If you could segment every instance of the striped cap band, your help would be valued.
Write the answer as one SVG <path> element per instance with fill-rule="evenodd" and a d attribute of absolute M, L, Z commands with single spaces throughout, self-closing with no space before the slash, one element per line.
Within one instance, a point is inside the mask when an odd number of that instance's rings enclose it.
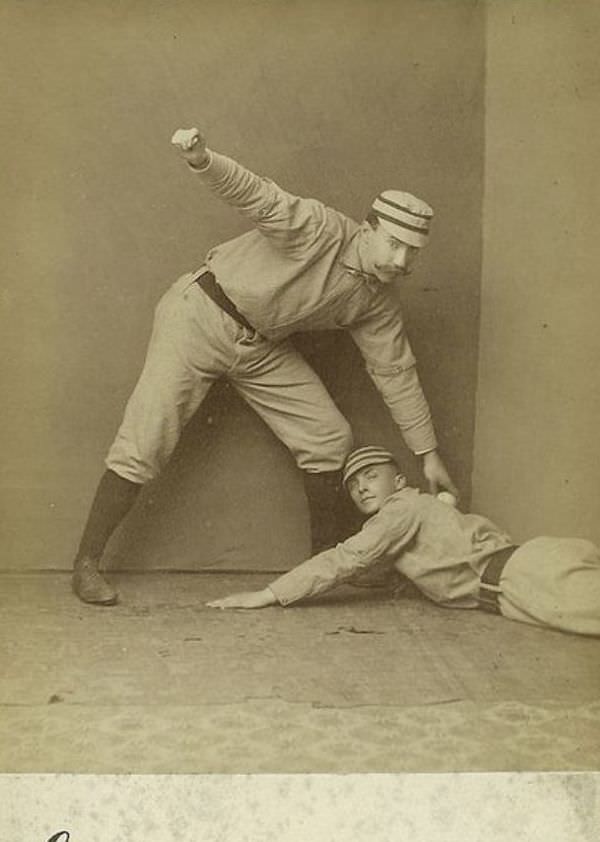
<path fill-rule="evenodd" d="M 393 190 L 382 192 L 372 203 L 372 209 L 376 214 L 382 226 L 390 233 L 412 246 L 421 247 L 425 245 L 428 239 L 430 223 L 433 216 L 433 210 L 428 204 L 409 193 Z"/>
<path fill-rule="evenodd" d="M 357 472 L 363 468 L 372 465 L 390 463 L 397 464 L 396 459 L 391 452 L 380 446 L 365 446 L 355 450 L 348 456 L 344 465 L 342 479 L 344 484 Z"/>

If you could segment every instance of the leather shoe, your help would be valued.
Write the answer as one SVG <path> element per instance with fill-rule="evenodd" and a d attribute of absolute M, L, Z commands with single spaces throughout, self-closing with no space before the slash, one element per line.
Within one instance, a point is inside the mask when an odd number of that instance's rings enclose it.
<path fill-rule="evenodd" d="M 89 558 L 83 558 L 75 562 L 72 580 L 73 591 L 83 602 L 108 606 L 116 604 L 118 600 L 118 594 L 99 572 L 97 563 Z"/>

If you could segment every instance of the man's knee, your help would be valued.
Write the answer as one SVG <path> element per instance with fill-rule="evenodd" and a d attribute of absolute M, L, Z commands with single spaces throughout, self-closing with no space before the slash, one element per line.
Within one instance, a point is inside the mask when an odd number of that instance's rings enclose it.
<path fill-rule="evenodd" d="M 145 484 L 156 477 L 160 470 L 156 465 L 150 463 L 146 460 L 142 460 L 136 459 L 121 453 L 117 453 L 111 448 L 105 460 L 105 464 L 106 468 L 121 477 L 121 478 L 140 485 Z"/>
<path fill-rule="evenodd" d="M 348 454 L 351 450 L 353 445 L 353 438 L 350 426 L 346 420 L 342 419 L 336 426 L 326 430 L 322 430 L 318 436 L 313 440 L 311 447 L 297 451 L 296 460 L 299 467 L 310 472 L 318 472 L 335 471 L 341 469 Z"/>
<path fill-rule="evenodd" d="M 330 450 L 331 455 L 335 460 L 336 464 L 335 469 L 341 469 L 347 457 L 353 446 L 353 435 L 349 424 L 345 420 L 344 423 L 336 432 L 331 443 Z"/>
<path fill-rule="evenodd" d="M 105 460 L 106 467 L 122 478 L 138 484 L 144 484 L 157 477 L 168 460 L 171 447 L 166 451 L 158 447 L 140 447 L 139 443 L 123 434 L 121 430 L 110 448 Z"/>

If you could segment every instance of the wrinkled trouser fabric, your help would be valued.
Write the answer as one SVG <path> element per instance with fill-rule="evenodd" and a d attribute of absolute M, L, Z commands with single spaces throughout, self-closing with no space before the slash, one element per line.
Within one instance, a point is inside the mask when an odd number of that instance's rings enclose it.
<path fill-rule="evenodd" d="M 600 635 L 600 550 L 591 541 L 575 538 L 559 538 L 543 536 L 527 541 L 517 549 L 508 561 L 500 578 L 500 588 L 499 603 L 502 614 L 508 618 L 586 635 Z"/>
<path fill-rule="evenodd" d="M 123 421 L 106 459 L 106 467 L 131 482 L 143 483 L 155 477 L 167 463 L 184 428 L 216 380 L 224 376 L 291 452 L 300 468 L 311 473 L 339 470 L 352 444 L 349 425 L 336 407 L 320 379 L 289 341 L 274 344 L 240 325 L 218 307 L 198 286 L 189 273 L 179 279 L 163 297 L 157 306 L 153 329 L 143 370 L 126 408 Z"/>

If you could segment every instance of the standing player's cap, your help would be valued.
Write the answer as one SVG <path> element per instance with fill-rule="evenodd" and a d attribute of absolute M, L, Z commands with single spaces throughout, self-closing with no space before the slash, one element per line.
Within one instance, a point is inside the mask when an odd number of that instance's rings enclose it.
<path fill-rule="evenodd" d="M 372 205 L 372 210 L 377 216 L 383 228 L 409 245 L 419 248 L 425 246 L 428 240 L 430 224 L 433 214 L 433 210 L 428 204 L 409 193 L 396 190 L 388 190 L 381 193 L 374 201 Z"/>
<path fill-rule="evenodd" d="M 344 484 L 357 472 L 363 468 L 372 465 L 390 463 L 397 464 L 395 458 L 391 452 L 379 446 L 365 446 L 355 450 L 349 454 L 344 465 L 343 472 L 343 482 Z"/>

